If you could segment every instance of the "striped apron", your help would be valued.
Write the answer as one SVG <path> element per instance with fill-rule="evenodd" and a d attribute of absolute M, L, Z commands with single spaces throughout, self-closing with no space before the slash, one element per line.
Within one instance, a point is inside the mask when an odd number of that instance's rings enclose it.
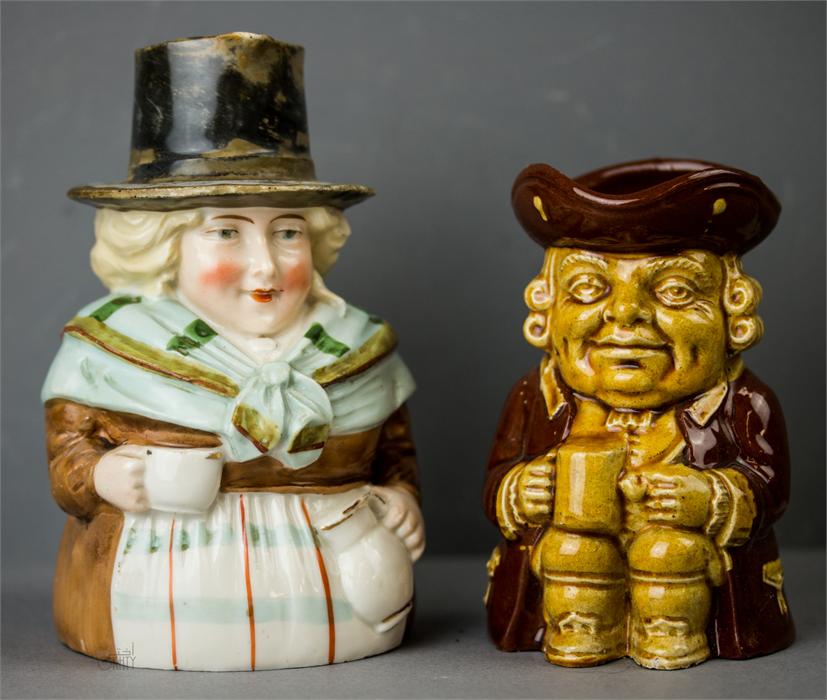
<path fill-rule="evenodd" d="M 403 543 L 380 524 L 364 503 L 370 488 L 360 487 L 341 494 L 220 493 L 208 514 L 190 515 L 153 511 L 143 514 L 126 514 L 111 584 L 111 608 L 115 647 L 131 649 L 135 667 L 189 670 L 249 670 L 307 666 L 352 660 L 387 651 L 400 643 L 413 590 L 412 565 Z M 340 552 L 325 536 L 319 522 L 335 523 L 337 514 L 346 521 L 339 528 L 349 527 L 347 516 L 354 512 L 353 503 L 364 517 L 360 531 L 345 535 Z M 379 601 L 384 609 L 371 611 L 350 603 L 351 595 Z M 381 623 L 401 610 L 390 625 Z"/>

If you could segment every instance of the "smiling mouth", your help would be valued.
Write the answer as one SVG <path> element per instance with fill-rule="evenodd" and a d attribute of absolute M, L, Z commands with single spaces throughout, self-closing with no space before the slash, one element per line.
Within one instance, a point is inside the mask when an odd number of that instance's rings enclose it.
<path fill-rule="evenodd" d="M 592 342 L 592 351 L 610 362 L 615 370 L 626 369 L 639 369 L 643 367 L 642 362 L 649 358 L 661 355 L 667 350 L 665 343 L 649 338 L 637 336 L 614 334 Z"/>
<path fill-rule="evenodd" d="M 644 350 L 662 349 L 666 346 L 662 341 L 640 336 L 620 334 L 613 334 L 606 337 L 593 341 L 598 348 Z"/>
<path fill-rule="evenodd" d="M 249 293 L 253 300 L 259 303 L 267 303 L 273 300 L 274 296 L 280 294 L 282 290 L 272 289 L 256 289 Z"/>

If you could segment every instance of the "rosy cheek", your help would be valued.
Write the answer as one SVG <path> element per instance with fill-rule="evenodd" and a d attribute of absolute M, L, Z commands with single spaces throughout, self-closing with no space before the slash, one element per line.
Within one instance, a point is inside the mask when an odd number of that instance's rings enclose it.
<path fill-rule="evenodd" d="M 285 272 L 282 283 L 284 289 L 296 289 L 300 290 L 309 287 L 311 278 L 311 273 L 309 267 L 300 264 L 290 268 Z"/>
<path fill-rule="evenodd" d="M 235 264 L 230 262 L 219 262 L 215 267 L 206 271 L 200 275 L 199 279 L 202 285 L 207 286 L 226 286 L 237 280 L 241 276 L 242 272 L 241 268 Z"/>

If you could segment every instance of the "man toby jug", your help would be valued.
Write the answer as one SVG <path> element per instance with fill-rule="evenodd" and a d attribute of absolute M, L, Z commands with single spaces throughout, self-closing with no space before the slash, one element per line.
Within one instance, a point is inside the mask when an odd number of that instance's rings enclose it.
<path fill-rule="evenodd" d="M 790 645 L 795 633 L 783 589 L 783 571 L 772 526 L 788 505 L 789 459 L 783 415 L 774 393 L 742 365 L 741 353 L 760 339 L 763 328 L 756 311 L 761 291 L 757 282 L 742 272 L 740 257 L 772 232 L 781 206 L 761 180 L 745 172 L 707 162 L 656 159 L 610 166 L 573 180 L 545 164 L 530 165 L 518 175 L 512 191 L 512 206 L 521 225 L 546 251 L 542 270 L 524 292 L 530 312 L 523 329 L 526 340 L 546 353 L 540 365 L 515 384 L 503 410 L 487 472 L 484 500 L 487 514 L 504 536 L 488 564 L 490 583 L 486 598 L 490 634 L 503 651 L 542 649 L 549 662 L 564 666 L 591 666 L 627 656 L 646 668 L 681 669 L 714 657 L 741 659 L 776 651 Z"/>

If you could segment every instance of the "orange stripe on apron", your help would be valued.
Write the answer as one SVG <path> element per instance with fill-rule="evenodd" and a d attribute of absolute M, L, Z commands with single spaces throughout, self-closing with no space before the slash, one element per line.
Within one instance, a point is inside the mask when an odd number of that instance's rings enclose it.
<path fill-rule="evenodd" d="M 304 517 L 309 529 L 314 542 L 315 550 L 321 578 L 325 594 L 328 620 L 329 636 L 328 664 L 333 664 L 335 656 L 335 625 L 333 605 L 330 584 L 326 568 L 319 544 L 314 530 L 312 526 L 309 514 L 306 506 L 304 500 L 301 500 L 301 505 Z"/>
<path fill-rule="evenodd" d="M 171 522 L 169 551 L 168 555 L 169 561 L 168 594 L 170 619 L 171 647 L 172 663 L 174 670 L 178 671 L 177 662 L 176 635 L 175 630 L 174 600 L 173 591 L 173 550 L 175 523 L 174 517 Z"/>
<path fill-rule="evenodd" d="M 246 526 L 246 514 L 243 494 L 239 494 L 240 502 L 240 514 L 242 535 L 244 552 L 244 560 L 245 580 L 250 631 L 250 665 L 251 671 L 255 671 L 256 655 L 255 626 L 255 620 L 250 571 L 248 542 Z"/>

